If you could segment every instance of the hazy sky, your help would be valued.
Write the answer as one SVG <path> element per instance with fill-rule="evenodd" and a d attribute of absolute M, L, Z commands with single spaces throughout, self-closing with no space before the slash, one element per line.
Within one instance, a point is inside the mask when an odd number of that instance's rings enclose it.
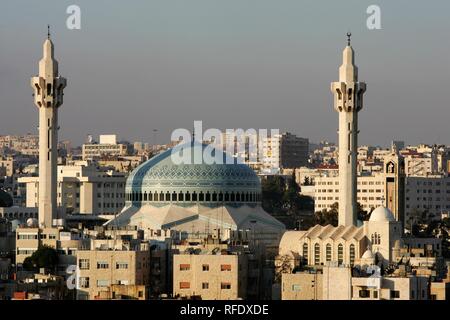
<path fill-rule="evenodd" d="M 0 12 L 0 134 L 23 134 L 36 131 L 37 110 L 33 103 L 29 77 L 37 73 L 47 24 L 51 24 L 61 74 L 68 79 L 64 104 L 60 111 L 60 139 L 70 139 L 80 144 L 87 134 L 114 133 L 125 139 L 153 142 L 152 129 L 159 129 L 158 142 L 167 142 L 173 129 L 192 127 L 194 120 L 203 120 L 204 127 L 224 128 L 278 128 L 318 141 L 322 139 L 337 141 L 337 113 L 333 110 L 330 82 L 337 80 L 342 50 L 346 43 L 345 33 L 350 29 L 361 81 L 368 83 L 364 108 L 360 113 L 360 144 L 375 144 L 386 145 L 393 139 L 404 140 L 408 143 L 450 143 L 450 40 L 450 0 L 417 1 L 347 0 L 166 0 L 118 1 L 109 0 L 33 1 L 15 0 L 2 2 Z M 382 30 L 369 31 L 366 27 L 366 9 L 371 3 L 381 6 Z M 67 30 L 66 25 L 66 7 L 72 4 L 80 5 L 82 11 L 81 30 Z"/>

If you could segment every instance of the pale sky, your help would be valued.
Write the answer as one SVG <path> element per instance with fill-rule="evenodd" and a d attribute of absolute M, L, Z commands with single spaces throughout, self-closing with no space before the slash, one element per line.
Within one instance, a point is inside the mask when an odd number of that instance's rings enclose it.
<path fill-rule="evenodd" d="M 61 75 L 68 79 L 64 104 L 60 110 L 60 139 L 70 139 L 76 144 L 81 143 L 87 134 L 116 133 L 123 139 L 153 142 L 152 129 L 159 129 L 157 143 L 169 142 L 171 131 L 177 128 L 191 128 L 194 120 L 202 120 L 204 128 L 276 128 L 306 137 L 315 142 L 323 139 L 337 141 L 337 113 L 333 110 L 330 83 L 338 79 L 338 69 L 348 30 L 353 33 L 352 41 L 361 80 L 367 83 L 364 108 L 360 113 L 360 144 L 388 145 L 391 140 L 404 140 L 408 143 L 437 143 L 450 144 L 450 107 L 449 103 L 450 69 L 450 0 L 415 1 L 407 0 L 388 1 L 384 0 L 155 0 L 128 1 L 106 0 L 55 0 L 51 1 L 15 0 L 1 3 L 0 15 L 0 134 L 23 134 L 37 131 L 37 109 L 33 104 L 29 78 L 37 72 L 47 25 L 51 24 L 56 56 L 59 62 Z M 65 9 L 73 3 L 81 7 L 81 30 L 67 30 Z M 366 8 L 372 4 L 380 5 L 382 30 L 368 30 L 366 26 Z"/>

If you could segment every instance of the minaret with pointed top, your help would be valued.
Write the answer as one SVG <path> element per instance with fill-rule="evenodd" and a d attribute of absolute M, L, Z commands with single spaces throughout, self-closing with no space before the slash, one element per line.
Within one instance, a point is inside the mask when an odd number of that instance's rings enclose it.
<path fill-rule="evenodd" d="M 358 123 L 358 112 L 363 108 L 363 95 L 366 90 L 366 84 L 362 82 L 358 82 L 358 70 L 354 63 L 354 52 L 350 42 L 351 34 L 347 33 L 348 42 L 346 47 L 343 52 L 343 63 L 339 69 L 339 81 L 331 83 L 331 90 L 334 94 L 334 108 L 339 114 L 339 186 L 339 207 L 338 224 L 345 226 L 356 225 L 357 219 L 357 149 Z"/>
<path fill-rule="evenodd" d="M 59 76 L 58 69 L 58 63 L 54 57 L 54 46 L 50 38 L 50 29 L 48 26 L 48 37 L 45 41 L 43 47 L 43 57 L 39 63 L 39 74 L 31 79 L 31 85 L 34 91 L 34 102 L 39 110 L 39 212 L 39 223 L 40 227 L 52 227 L 52 221 L 56 218 L 57 210 L 57 147 L 58 140 L 57 138 L 58 130 L 58 108 L 63 104 L 63 90 L 66 86 L 66 79 Z"/>

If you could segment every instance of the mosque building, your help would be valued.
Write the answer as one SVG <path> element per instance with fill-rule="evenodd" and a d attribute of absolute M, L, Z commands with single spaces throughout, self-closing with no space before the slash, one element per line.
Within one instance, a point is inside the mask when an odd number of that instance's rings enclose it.
<path fill-rule="evenodd" d="M 283 224 L 264 211 L 261 205 L 261 186 L 260 179 L 251 168 L 234 160 L 231 164 L 226 162 L 226 154 L 215 148 L 213 152 L 224 160 L 212 164 L 187 162 L 179 164 L 174 159 L 173 154 L 182 150 L 192 155 L 203 154 L 208 146 L 197 141 L 181 144 L 158 155 L 137 167 L 129 176 L 126 183 L 126 204 L 121 213 L 107 224 L 111 226 L 120 226 L 129 225 L 136 226 L 149 235 L 153 230 L 170 229 L 179 231 L 183 233 L 205 235 L 214 234 L 225 240 L 229 238 L 231 232 L 250 232 L 254 240 L 265 240 L 270 244 L 278 246 L 279 240 L 285 229 Z"/>

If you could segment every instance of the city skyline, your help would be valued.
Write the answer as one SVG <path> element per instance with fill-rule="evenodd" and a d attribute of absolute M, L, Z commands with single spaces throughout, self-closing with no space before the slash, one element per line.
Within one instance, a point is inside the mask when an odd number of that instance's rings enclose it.
<path fill-rule="evenodd" d="M 158 129 L 157 143 L 167 143 L 173 129 L 191 127 L 194 120 L 202 120 L 207 127 L 228 128 L 276 128 L 309 138 L 313 143 L 322 140 L 336 141 L 337 122 L 332 113 L 332 96 L 329 91 L 329 80 L 337 77 L 335 67 L 339 62 L 339 50 L 345 42 L 345 32 L 350 29 L 353 34 L 353 45 L 358 50 L 362 76 L 370 87 L 365 100 L 367 106 L 360 116 L 361 133 L 360 144 L 388 145 L 391 140 L 404 140 L 408 143 L 446 144 L 450 132 L 446 125 L 446 92 L 441 83 L 448 83 L 449 48 L 437 35 L 446 22 L 449 3 L 437 0 L 434 7 L 403 1 L 393 3 L 379 1 L 382 12 L 382 29 L 370 31 L 365 26 L 368 1 L 346 1 L 338 5 L 323 0 L 319 5 L 286 1 L 283 7 L 266 2 L 254 9 L 250 1 L 209 4 L 199 0 L 188 6 L 179 1 L 166 5 L 155 1 L 127 7 L 114 2 L 92 4 L 84 1 L 78 3 L 82 11 L 81 30 L 69 30 L 65 27 L 67 2 L 62 2 L 44 10 L 27 1 L 5 4 L 3 12 L 21 12 L 16 6 L 22 5 L 26 14 L 3 16 L 0 25 L 0 37 L 10 44 L 0 51 L 0 94 L 2 98 L 1 134 L 15 134 L 36 133 L 37 118 L 28 110 L 32 104 L 27 79 L 38 71 L 31 62 L 38 58 L 40 41 L 45 34 L 47 22 L 52 25 L 52 37 L 60 44 L 56 56 L 63 64 L 62 72 L 70 76 L 70 91 L 66 95 L 66 107 L 62 110 L 60 140 L 69 139 L 76 145 L 81 144 L 87 134 L 116 133 L 123 139 L 153 142 L 153 129 Z M 26 12 L 42 13 L 30 17 Z M 382 131 L 377 123 L 383 123 Z"/>

